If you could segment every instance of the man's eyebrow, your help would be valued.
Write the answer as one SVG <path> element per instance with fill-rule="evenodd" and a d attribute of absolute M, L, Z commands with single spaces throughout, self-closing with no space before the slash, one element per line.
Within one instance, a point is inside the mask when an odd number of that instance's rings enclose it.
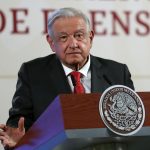
<path fill-rule="evenodd" d="M 75 32 L 85 32 L 85 30 L 84 29 L 80 29 Z"/>
<path fill-rule="evenodd" d="M 68 33 L 64 32 L 58 32 L 57 35 L 65 35 L 63 34 L 68 35 Z"/>

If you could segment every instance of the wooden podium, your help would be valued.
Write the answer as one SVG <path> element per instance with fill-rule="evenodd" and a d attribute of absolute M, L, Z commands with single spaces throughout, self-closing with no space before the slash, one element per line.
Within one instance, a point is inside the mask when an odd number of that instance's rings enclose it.
<path fill-rule="evenodd" d="M 92 145 L 109 144 L 114 144 L 118 145 L 121 144 L 125 144 L 127 148 L 116 148 L 116 150 L 141 150 L 143 147 L 143 150 L 150 150 L 150 92 L 138 92 L 138 94 L 141 98 L 144 104 L 145 110 L 145 121 L 143 127 L 135 134 L 131 136 L 126 137 L 117 135 L 113 133 L 108 129 L 107 129 L 102 120 L 99 113 L 99 106 L 100 94 L 66 94 L 57 96 L 51 104 L 33 125 L 28 131 L 17 146 L 15 150 L 76 150 L 87 149 L 91 150 Z"/>

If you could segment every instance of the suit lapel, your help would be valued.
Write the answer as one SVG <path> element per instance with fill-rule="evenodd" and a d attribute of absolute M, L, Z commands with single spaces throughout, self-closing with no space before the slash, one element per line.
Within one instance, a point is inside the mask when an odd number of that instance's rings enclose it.
<path fill-rule="evenodd" d="M 101 93 L 110 86 L 111 83 L 106 79 L 109 79 L 108 75 L 103 67 L 102 63 L 93 56 L 91 56 L 91 92 L 93 93 L 97 92 L 95 93 L 99 92 Z"/>
<path fill-rule="evenodd" d="M 51 62 L 49 65 L 49 73 L 50 79 L 53 84 L 51 84 L 55 87 L 52 87 L 56 89 L 55 90 L 58 94 L 63 93 L 71 93 L 71 89 L 66 76 L 62 66 L 58 58 L 56 56 Z"/>

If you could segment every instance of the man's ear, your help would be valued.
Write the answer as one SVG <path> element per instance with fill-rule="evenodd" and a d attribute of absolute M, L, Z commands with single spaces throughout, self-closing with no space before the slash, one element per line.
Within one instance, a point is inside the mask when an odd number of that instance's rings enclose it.
<path fill-rule="evenodd" d="M 54 42 L 52 38 L 51 38 L 49 34 L 47 34 L 46 37 L 47 41 L 49 44 L 53 52 L 55 52 L 54 47 Z"/>
<path fill-rule="evenodd" d="M 91 41 L 91 45 L 92 44 L 94 36 L 94 31 L 91 30 L 90 32 L 90 36 L 89 37 Z"/>

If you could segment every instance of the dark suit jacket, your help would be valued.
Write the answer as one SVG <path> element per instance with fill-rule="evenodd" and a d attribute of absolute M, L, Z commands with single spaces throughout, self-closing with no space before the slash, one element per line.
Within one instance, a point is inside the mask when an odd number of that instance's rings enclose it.
<path fill-rule="evenodd" d="M 53 100 L 56 96 L 62 93 L 72 93 L 66 77 L 62 66 L 59 60 L 54 53 L 51 55 L 33 60 L 22 65 L 18 74 L 18 80 L 15 93 L 13 98 L 12 107 L 9 112 L 10 116 L 7 122 L 7 125 L 14 126 L 16 127 L 18 123 L 18 119 L 22 116 L 26 117 L 25 118 L 25 126 L 27 130 L 40 115 Z M 120 84 L 125 85 L 133 89 L 134 87 L 130 77 L 130 73 L 126 65 L 110 60 L 99 58 L 91 55 L 91 92 L 101 93 L 107 88 L 112 85 Z"/>

